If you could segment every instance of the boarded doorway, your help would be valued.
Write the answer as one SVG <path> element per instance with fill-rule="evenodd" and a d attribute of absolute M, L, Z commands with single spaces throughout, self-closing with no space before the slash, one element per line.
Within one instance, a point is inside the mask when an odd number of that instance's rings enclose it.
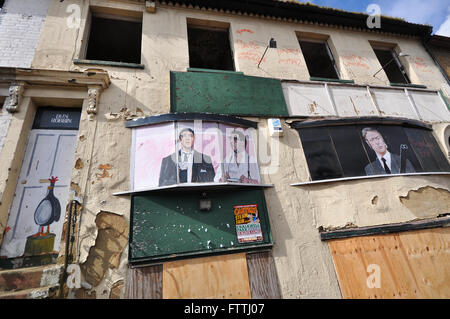
<path fill-rule="evenodd" d="M 431 298 L 446 299 L 450 298 L 450 237 L 450 228 L 447 227 L 385 235 L 350 238 L 330 241 L 329 244 L 342 292 L 344 298 L 380 299 L 415 298 Z"/>
<path fill-rule="evenodd" d="M 4 238 L 0 252 L 0 268 L 11 268 L 42 265 L 53 262 L 58 254 L 66 206 L 69 196 L 70 180 L 74 163 L 74 155 L 76 146 L 80 115 L 80 109 L 54 108 L 38 108 L 34 123 L 29 135 L 25 153 L 7 225 L 7 232 Z"/>

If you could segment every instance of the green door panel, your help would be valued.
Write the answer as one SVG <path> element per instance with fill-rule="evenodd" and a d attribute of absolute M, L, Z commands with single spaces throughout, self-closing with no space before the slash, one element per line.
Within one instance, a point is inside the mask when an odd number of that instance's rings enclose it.
<path fill-rule="evenodd" d="M 272 238 L 263 189 L 232 189 L 206 191 L 206 197 L 212 201 L 212 208 L 209 212 L 200 211 L 199 204 L 203 191 L 174 192 L 162 191 L 148 193 L 144 195 L 133 195 L 132 206 L 129 259 L 131 263 L 143 261 L 165 259 L 183 256 L 200 255 L 272 245 Z M 253 242 L 242 244 L 238 243 L 233 207 L 239 205 L 251 205 L 257 203 L 263 240 L 258 242 Z"/>

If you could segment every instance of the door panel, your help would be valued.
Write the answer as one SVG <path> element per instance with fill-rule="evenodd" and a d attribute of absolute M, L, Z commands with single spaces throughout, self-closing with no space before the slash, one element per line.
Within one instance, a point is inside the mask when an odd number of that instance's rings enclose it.
<path fill-rule="evenodd" d="M 34 213 L 39 204 L 46 196 L 50 183 L 49 179 L 53 176 L 59 178 L 54 187 L 54 195 L 59 200 L 61 207 L 61 217 L 50 225 L 50 233 L 54 235 L 53 251 L 58 251 L 61 238 L 62 227 L 64 220 L 64 215 L 69 193 L 70 179 L 74 162 L 74 155 L 77 139 L 77 130 L 55 130 L 33 129 L 30 133 L 27 146 L 12 205 L 8 222 L 9 231 L 4 238 L 0 252 L 0 256 L 5 256 L 10 258 L 23 256 L 28 237 L 37 233 L 39 228 L 34 219 Z"/>

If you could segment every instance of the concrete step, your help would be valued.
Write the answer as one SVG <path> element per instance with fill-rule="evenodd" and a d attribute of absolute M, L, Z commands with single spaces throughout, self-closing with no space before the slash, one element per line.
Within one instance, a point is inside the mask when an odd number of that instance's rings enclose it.
<path fill-rule="evenodd" d="M 59 289 L 59 285 L 53 285 L 51 286 L 41 287 L 15 291 L 0 292 L 0 299 L 42 299 L 51 298 L 57 296 Z"/>
<path fill-rule="evenodd" d="M 59 276 L 61 272 L 61 265 L 47 265 L 45 266 L 34 267 L 0 271 L 0 293 L 19 291 L 44 287 L 51 286 L 59 284 Z"/>

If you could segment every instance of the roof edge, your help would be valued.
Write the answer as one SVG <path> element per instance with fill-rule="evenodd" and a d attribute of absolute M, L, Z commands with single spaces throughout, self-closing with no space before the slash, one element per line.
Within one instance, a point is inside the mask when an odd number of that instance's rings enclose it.
<path fill-rule="evenodd" d="M 335 25 L 367 31 L 399 34 L 418 37 L 428 39 L 431 35 L 433 30 L 433 26 L 412 23 L 404 20 L 385 16 L 381 16 L 381 28 L 370 29 L 367 24 L 368 14 L 345 11 L 338 9 L 321 7 L 306 3 L 288 2 L 273 0 L 229 0 L 225 1 L 209 0 L 159 0 L 160 3 L 169 5 L 180 6 L 197 9 L 214 9 L 228 13 L 237 13 L 267 17 L 272 17 L 295 21 L 306 22 L 315 22 L 328 26 Z"/>

